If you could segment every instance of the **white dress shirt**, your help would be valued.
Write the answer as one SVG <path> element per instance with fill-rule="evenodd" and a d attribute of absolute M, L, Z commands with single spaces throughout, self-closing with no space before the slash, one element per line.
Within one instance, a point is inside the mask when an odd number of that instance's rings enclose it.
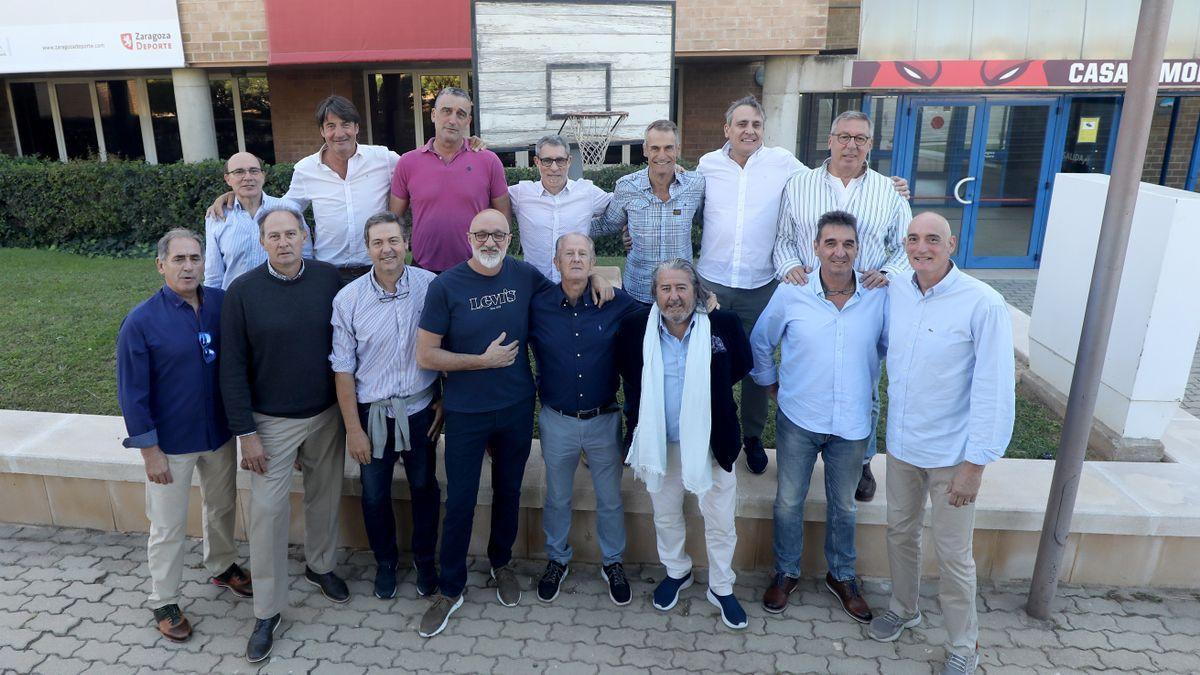
<path fill-rule="evenodd" d="M 517 222 L 524 260 L 532 265 L 555 283 L 561 282 L 561 276 L 553 264 L 554 248 L 559 236 L 570 233 L 588 234 L 591 227 L 604 213 L 613 196 L 586 179 L 569 180 L 558 194 L 549 193 L 540 181 L 523 181 L 508 187 L 514 217 Z"/>
<path fill-rule="evenodd" d="M 729 156 L 730 144 L 724 146 L 701 157 L 697 170 L 705 176 L 706 184 L 701 249 L 697 272 L 705 279 L 732 288 L 752 289 L 762 287 L 772 280 L 775 272 L 771 258 L 777 235 L 777 221 L 783 189 L 790 177 L 798 171 L 807 172 L 807 167 L 786 150 L 778 147 L 762 147 L 749 157 L 744 168 Z"/>
<path fill-rule="evenodd" d="M 314 250 L 316 259 L 339 267 L 371 265 L 363 239 L 363 228 L 368 217 L 388 209 L 391 178 L 400 156 L 386 147 L 358 144 L 356 154 L 349 159 L 346 178 L 342 178 L 320 159 L 326 147 L 296 163 L 288 192 L 282 198 L 294 201 L 304 210 L 311 204 L 313 210 L 315 235 Z"/>
<path fill-rule="evenodd" d="M 913 275 L 888 284 L 889 318 L 887 452 L 906 463 L 923 468 L 950 467 L 966 461 L 983 466 L 1003 456 L 1011 438 L 1015 414 L 1015 370 L 1011 320 L 1005 301 L 993 288 L 953 267 L 945 278 L 922 295 Z"/>
<path fill-rule="evenodd" d="M 888 307 L 886 290 L 879 288 L 868 291 L 856 274 L 856 288 L 840 311 L 825 295 L 818 268 L 805 286 L 780 284 L 755 325 L 750 337 L 754 360 L 751 376 L 757 384 L 765 386 L 779 382 L 778 405 L 787 418 L 802 429 L 819 434 L 831 434 L 847 440 L 860 440 L 870 436 L 873 393 L 887 345 L 886 326 Z M 774 359 L 775 348 L 782 343 L 781 366 L 777 368 Z"/>

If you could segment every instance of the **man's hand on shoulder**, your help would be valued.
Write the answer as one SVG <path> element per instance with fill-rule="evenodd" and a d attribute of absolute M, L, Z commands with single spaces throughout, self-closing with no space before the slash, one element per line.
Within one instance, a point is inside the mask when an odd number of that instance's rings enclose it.
<path fill-rule="evenodd" d="M 808 266 L 798 265 L 789 270 L 782 279 L 785 283 L 797 285 L 804 285 L 808 283 L 808 274 L 812 271 Z"/>
<path fill-rule="evenodd" d="M 592 300 L 599 307 L 612 300 L 615 296 L 614 286 L 608 280 L 605 276 L 597 272 L 593 272 L 590 277 Z"/>
<path fill-rule="evenodd" d="M 487 144 L 482 138 L 475 136 L 471 136 L 467 138 L 468 148 L 474 152 L 478 152 L 487 149 Z"/>
<path fill-rule="evenodd" d="M 908 182 L 905 178 L 898 176 L 893 176 L 892 178 L 893 186 L 898 194 L 905 199 L 909 199 L 911 195 Z"/>
<path fill-rule="evenodd" d="M 218 220 L 224 220 L 226 210 L 232 208 L 235 196 L 232 191 L 227 191 L 216 198 L 205 214 L 206 218 L 212 218 Z"/>
<path fill-rule="evenodd" d="M 868 289 L 872 289 L 887 286 L 889 282 L 888 277 L 886 272 L 882 270 L 868 270 L 863 272 L 861 276 L 864 287 Z"/>

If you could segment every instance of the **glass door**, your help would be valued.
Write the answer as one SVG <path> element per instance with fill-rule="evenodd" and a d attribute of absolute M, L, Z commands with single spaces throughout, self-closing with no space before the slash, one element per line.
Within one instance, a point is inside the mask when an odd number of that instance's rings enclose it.
<path fill-rule="evenodd" d="M 955 259 L 960 263 L 964 225 L 970 222 L 976 187 L 974 157 L 976 130 L 982 104 L 979 100 L 946 100 L 914 99 L 909 102 L 907 121 L 909 144 L 896 167 L 907 167 L 906 175 L 910 184 L 912 211 L 933 211 L 939 213 L 949 221 L 952 233 L 960 239 Z"/>

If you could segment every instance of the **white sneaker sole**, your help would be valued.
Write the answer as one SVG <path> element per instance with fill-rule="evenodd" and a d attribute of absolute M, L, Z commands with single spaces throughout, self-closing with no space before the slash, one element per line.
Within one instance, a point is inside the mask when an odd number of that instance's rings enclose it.
<path fill-rule="evenodd" d="M 519 604 L 523 594 L 522 590 L 518 590 L 517 598 L 516 601 L 510 604 L 505 602 L 500 593 L 500 589 L 497 585 L 496 596 L 498 601 L 502 606 L 509 607 L 514 607 Z M 494 569 L 490 572 L 492 580 L 496 580 Z"/>
<path fill-rule="evenodd" d="M 444 630 L 448 624 L 448 620 L 455 611 L 462 606 L 465 597 L 461 594 L 458 599 L 448 612 L 439 626 L 434 630 L 428 633 L 418 630 L 419 637 L 428 638 L 435 636 Z"/>
<path fill-rule="evenodd" d="M 569 568 L 564 568 L 564 570 L 561 578 L 553 596 L 547 599 L 541 597 L 540 593 L 536 593 L 538 600 L 544 603 L 551 603 L 557 598 L 561 591 L 561 584 L 569 576 Z"/>
<path fill-rule="evenodd" d="M 652 604 L 657 610 L 665 612 L 671 610 L 676 605 L 683 590 L 685 590 L 693 585 L 694 577 L 695 576 L 689 575 L 685 581 L 679 586 L 671 603 L 665 606 L 661 606 L 652 600 Z"/>
<path fill-rule="evenodd" d="M 616 606 L 624 606 L 629 604 L 632 599 L 632 592 L 630 599 L 620 603 L 613 595 L 611 589 L 611 585 L 609 585 L 609 593 L 610 599 Z M 609 579 L 602 565 L 599 572 L 601 577 L 607 584 L 609 584 Z"/>
<path fill-rule="evenodd" d="M 732 629 L 738 630 L 746 628 L 748 624 L 748 621 L 740 624 L 735 624 L 729 621 L 725 616 L 723 607 L 720 602 L 711 589 L 708 589 L 706 593 L 707 600 L 713 605 L 719 609 L 722 622 L 728 627 Z"/>
<path fill-rule="evenodd" d="M 882 637 L 877 636 L 871 632 L 868 625 L 868 635 L 873 639 L 880 642 L 893 642 L 898 639 L 905 629 L 913 628 L 917 626 L 921 623 L 923 616 L 918 609 L 918 613 L 912 618 L 902 623 L 898 629 L 892 634 Z"/>

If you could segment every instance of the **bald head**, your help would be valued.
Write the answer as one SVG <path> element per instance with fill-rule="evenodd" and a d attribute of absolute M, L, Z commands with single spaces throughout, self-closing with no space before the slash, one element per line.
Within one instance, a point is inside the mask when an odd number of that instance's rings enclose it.
<path fill-rule="evenodd" d="M 504 258 L 509 241 L 510 231 L 507 217 L 496 209 L 485 209 L 472 218 L 467 237 L 472 250 L 472 262 L 481 265 L 484 270 L 498 270 Z"/>
<path fill-rule="evenodd" d="M 261 193 L 264 178 L 261 161 L 254 154 L 247 152 L 238 152 L 231 156 L 225 163 L 224 179 L 228 186 L 241 198 L 257 199 Z"/>
<path fill-rule="evenodd" d="M 506 232 L 510 231 L 508 221 L 502 212 L 495 209 L 485 209 L 477 214 L 472 220 L 470 226 L 471 232 L 481 228 L 484 229 L 502 228 Z"/>
<path fill-rule="evenodd" d="M 909 224 L 904 244 L 909 262 L 917 276 L 918 283 L 923 290 L 932 287 L 950 271 L 950 259 L 957 243 L 956 237 L 952 234 L 948 221 L 941 215 L 933 212 L 923 212 L 914 217 Z"/>
<path fill-rule="evenodd" d="M 908 229 L 908 233 L 915 233 L 936 232 L 946 239 L 949 239 L 952 235 L 949 223 L 942 215 L 934 212 L 923 212 L 916 215 L 910 223 Z"/>

